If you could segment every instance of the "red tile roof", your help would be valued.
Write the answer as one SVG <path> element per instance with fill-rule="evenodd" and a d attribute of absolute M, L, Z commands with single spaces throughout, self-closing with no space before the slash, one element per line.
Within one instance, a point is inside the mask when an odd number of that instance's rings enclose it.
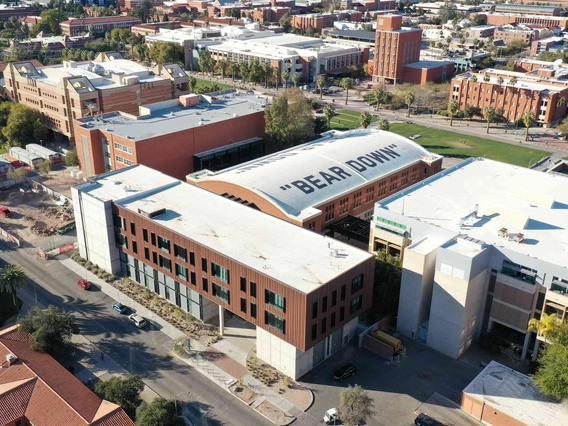
<path fill-rule="evenodd" d="M 10 365 L 5 360 L 0 368 L 0 425 L 4 425 L 15 419 L 24 416 L 36 426 L 76 426 L 99 425 L 134 426 L 134 424 L 119 406 L 99 398 L 49 355 L 45 353 L 32 351 L 29 347 L 31 336 L 18 331 L 17 325 L 0 331 L 0 362 L 10 353 L 16 356 L 18 360 Z M 113 419 L 109 424 L 107 419 Z"/>
<path fill-rule="evenodd" d="M 141 23 L 140 19 L 134 17 L 126 16 L 111 16 L 109 17 L 98 17 L 78 19 L 72 19 L 61 22 L 60 25 L 90 25 L 119 22 L 136 22 Z"/>

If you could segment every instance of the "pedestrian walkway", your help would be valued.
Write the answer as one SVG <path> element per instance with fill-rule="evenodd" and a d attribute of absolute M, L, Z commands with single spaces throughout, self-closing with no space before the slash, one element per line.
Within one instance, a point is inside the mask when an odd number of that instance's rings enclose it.
<path fill-rule="evenodd" d="M 230 386 L 239 380 L 259 395 L 250 406 L 257 410 L 261 415 L 266 416 L 257 409 L 264 401 L 268 401 L 283 412 L 289 421 L 277 424 L 282 425 L 290 423 L 303 411 L 288 400 L 254 378 L 246 372 L 246 368 L 236 360 L 231 358 L 231 353 L 223 352 L 215 348 L 210 348 L 191 338 L 190 345 L 192 356 L 188 358 L 177 357 L 183 361 L 230 393 Z M 61 255 L 57 261 L 80 276 L 100 287 L 101 291 L 120 303 L 128 306 L 148 320 L 158 325 L 161 331 L 173 340 L 187 337 L 184 333 L 148 309 L 87 270 L 70 258 Z M 224 355 L 215 357 L 215 352 Z M 310 390 L 311 397 L 313 402 L 313 395 Z M 267 417 L 271 422 L 274 419 Z M 311 406 L 311 401 L 306 407 Z"/>

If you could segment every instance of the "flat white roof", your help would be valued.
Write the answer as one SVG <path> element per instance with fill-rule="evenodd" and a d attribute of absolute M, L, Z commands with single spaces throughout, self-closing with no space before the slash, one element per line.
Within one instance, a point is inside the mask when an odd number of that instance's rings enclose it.
<path fill-rule="evenodd" d="M 309 293 L 372 257 L 372 254 L 328 237 L 323 236 L 189 184 L 169 177 L 142 165 L 138 165 L 93 178 L 93 182 L 77 185 L 77 189 L 99 199 L 110 200 L 135 213 L 141 210 L 165 208 L 167 213 L 151 218 L 154 222 L 295 289 L 304 293 Z"/>
<path fill-rule="evenodd" d="M 481 158 L 472 158 L 439 173 L 377 203 L 382 208 L 415 219 L 500 247 L 568 268 L 568 176 L 541 172 Z M 519 243 L 499 236 L 500 228 L 507 228 L 509 234 L 524 233 L 525 242 Z M 474 211 L 478 205 L 478 219 L 472 218 L 460 227 L 460 220 Z"/>
<path fill-rule="evenodd" d="M 496 362 L 492 361 L 483 370 L 462 392 L 467 395 L 481 401 L 507 415 L 528 426 L 559 425 L 568 425 L 568 407 L 562 402 L 557 402 L 541 394 L 531 378 Z"/>
<path fill-rule="evenodd" d="M 352 191 L 426 158 L 439 158 L 407 138 L 392 133 L 374 129 L 359 129 L 345 132 L 330 131 L 323 138 L 214 173 L 205 174 L 201 172 L 191 175 L 194 179 L 234 184 L 243 187 L 264 197 L 274 204 L 288 215 L 300 218 L 307 218 L 315 213 L 313 207 Z"/>

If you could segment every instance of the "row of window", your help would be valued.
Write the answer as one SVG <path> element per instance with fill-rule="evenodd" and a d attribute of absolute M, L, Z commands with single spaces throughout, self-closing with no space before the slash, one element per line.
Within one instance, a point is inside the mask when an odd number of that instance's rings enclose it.
<path fill-rule="evenodd" d="M 118 150 L 125 152 L 129 154 L 133 154 L 133 152 L 132 148 L 126 146 L 115 142 L 114 145 L 115 149 Z"/>
<path fill-rule="evenodd" d="M 364 284 L 364 274 L 361 274 L 352 280 L 351 293 L 352 295 L 359 291 L 363 288 Z M 327 311 L 328 300 L 328 296 L 323 296 L 321 303 L 321 312 L 324 313 Z M 314 301 L 312 305 L 312 319 L 317 318 L 318 314 L 318 301 Z M 337 290 L 333 290 L 331 298 L 331 307 L 336 306 L 337 302 Z M 346 285 L 342 285 L 340 292 L 340 300 L 344 301 L 346 297 Z"/>
<path fill-rule="evenodd" d="M 128 166 L 134 165 L 134 162 L 130 160 L 124 158 L 120 156 L 116 156 L 115 158 L 118 163 L 124 164 Z"/>
<path fill-rule="evenodd" d="M 358 296 L 353 298 L 350 305 L 350 315 L 354 314 L 362 308 L 362 296 Z M 312 325 L 311 334 L 311 341 L 316 340 L 318 335 L 318 324 L 316 323 Z M 323 318 L 320 323 L 320 334 L 325 334 L 327 331 L 327 318 Z M 330 328 L 334 328 L 336 324 L 336 313 L 332 312 L 330 318 Z M 345 307 L 341 306 L 339 313 L 339 322 L 341 323 L 345 318 Z"/>

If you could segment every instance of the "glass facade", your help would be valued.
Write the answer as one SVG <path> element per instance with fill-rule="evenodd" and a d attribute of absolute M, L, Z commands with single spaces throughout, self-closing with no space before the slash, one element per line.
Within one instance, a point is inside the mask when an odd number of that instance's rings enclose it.
<path fill-rule="evenodd" d="M 265 325 L 267 325 L 275 329 L 284 334 L 285 332 L 285 320 L 282 318 L 270 312 L 266 311 L 265 312 Z"/>
<path fill-rule="evenodd" d="M 265 302 L 269 305 L 274 307 L 284 312 L 285 312 L 286 306 L 286 301 L 285 297 L 282 296 L 271 291 L 267 289 L 265 291 Z"/>

